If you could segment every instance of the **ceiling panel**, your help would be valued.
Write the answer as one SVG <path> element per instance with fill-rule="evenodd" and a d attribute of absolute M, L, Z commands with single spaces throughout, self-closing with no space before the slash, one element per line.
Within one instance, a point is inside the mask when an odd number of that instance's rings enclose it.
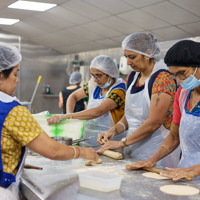
<path fill-rule="evenodd" d="M 180 7 L 185 9 L 186 10 L 187 10 L 192 13 L 197 15 L 200 16 L 200 11 L 199 13 L 200 9 L 200 1 L 198 0 L 180 0 L 182 1 L 178 0 L 170 0 L 170 2 L 175 4 Z"/>
<path fill-rule="evenodd" d="M 53 8 L 50 10 L 48 12 L 55 16 L 62 18 L 64 20 L 66 20 L 76 25 L 79 25 L 87 22 L 90 21 L 89 19 L 82 16 L 68 9 L 64 8 L 60 6 Z"/>
<path fill-rule="evenodd" d="M 110 14 L 92 5 L 87 3 L 88 2 L 84 2 L 80 0 L 74 0 L 72 1 L 68 1 L 68 2 L 63 4 L 62 7 L 72 10 L 74 12 L 79 14 L 92 20 L 94 20 L 105 17 L 109 15 Z"/>
<path fill-rule="evenodd" d="M 99 23 L 95 22 L 90 22 L 92 23 L 88 23 L 81 26 L 82 27 L 88 30 L 89 31 L 91 31 L 104 36 L 105 37 L 109 37 L 121 35 L 121 32 L 115 30 L 111 28 L 105 26 Z"/>
<path fill-rule="evenodd" d="M 121 0 L 123 1 L 137 8 L 138 8 L 150 5 L 156 3 L 163 1 L 164 0 Z"/>
<path fill-rule="evenodd" d="M 142 27 L 146 30 L 156 29 L 157 28 L 164 27 L 169 25 L 168 23 L 150 15 L 138 9 L 133 11 L 122 13 L 124 14 L 119 14 L 118 16 L 123 19 L 130 22 L 131 23 L 135 24 L 140 27 Z"/>
<path fill-rule="evenodd" d="M 138 31 L 140 31 L 145 30 L 141 28 L 136 25 L 131 24 L 128 22 L 115 16 L 110 16 L 112 17 L 107 17 L 103 19 L 96 21 L 108 27 L 111 27 L 116 30 L 122 33 L 130 33 Z"/>
<path fill-rule="evenodd" d="M 200 21 L 196 23 L 184 24 L 177 27 L 179 27 L 186 32 L 190 33 L 192 36 L 196 36 L 199 35 L 200 31 Z"/>
<path fill-rule="evenodd" d="M 44 12 L 40 14 L 35 17 L 39 20 L 41 20 L 49 24 L 52 24 L 52 26 L 55 26 L 60 28 L 61 29 L 65 28 L 64 29 L 74 26 L 75 25 L 70 22 L 66 20 L 68 19 L 64 20 L 58 17 L 56 17 L 53 15 L 47 12 Z"/>
<path fill-rule="evenodd" d="M 96 43 L 102 45 L 106 48 L 110 48 L 117 47 L 119 46 L 118 42 L 116 42 L 111 39 L 102 39 L 104 40 L 100 40 L 96 41 Z"/>
<path fill-rule="evenodd" d="M 171 27 L 173 26 L 161 29 L 153 30 L 152 31 L 152 32 L 159 35 L 164 37 L 167 40 L 172 40 L 184 38 L 191 37 L 191 34 L 189 34 L 182 30 L 176 27 Z"/>
<path fill-rule="evenodd" d="M 169 2 L 168 2 L 164 1 L 166 2 L 155 4 L 141 9 L 144 11 L 171 24 L 173 25 L 187 23 L 191 22 L 195 22 L 199 20 L 199 18 L 191 13 Z"/>
<path fill-rule="evenodd" d="M 89 3 L 95 6 L 96 7 L 108 12 L 108 13 L 115 14 L 127 11 L 133 9 L 133 6 L 129 4 L 127 4 L 127 3 L 120 0 L 84 0 L 84 1 Z"/>

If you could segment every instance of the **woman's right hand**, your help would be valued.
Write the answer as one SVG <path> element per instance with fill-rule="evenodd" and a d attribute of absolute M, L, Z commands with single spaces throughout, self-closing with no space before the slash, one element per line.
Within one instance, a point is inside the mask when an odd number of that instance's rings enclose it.
<path fill-rule="evenodd" d="M 64 115 L 53 115 L 48 118 L 47 119 L 48 125 L 55 124 L 61 123 L 60 122 L 63 118 Z"/>
<path fill-rule="evenodd" d="M 145 167 L 149 167 L 150 168 L 155 166 L 156 165 L 156 161 L 152 158 L 149 158 L 149 159 L 141 161 L 139 161 L 135 163 L 130 165 L 126 165 L 126 169 L 133 170 L 139 169 Z"/>
<path fill-rule="evenodd" d="M 98 134 L 97 142 L 99 145 L 103 145 L 109 140 L 113 138 L 115 133 L 113 133 L 113 132 L 108 130 L 108 131 L 103 132 Z"/>
<path fill-rule="evenodd" d="M 81 153 L 80 151 L 80 157 L 87 160 L 91 160 L 95 162 L 96 164 L 98 161 L 99 157 L 95 150 L 92 148 L 80 148 Z"/>

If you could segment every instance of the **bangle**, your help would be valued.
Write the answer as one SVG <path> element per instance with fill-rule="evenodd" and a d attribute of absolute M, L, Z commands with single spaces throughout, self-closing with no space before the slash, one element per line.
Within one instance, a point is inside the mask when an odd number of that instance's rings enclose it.
<path fill-rule="evenodd" d="M 117 122 L 122 125 L 124 129 L 125 132 L 126 128 L 125 124 L 120 121 L 121 122 Z"/>
<path fill-rule="evenodd" d="M 164 147 L 168 152 L 169 154 L 170 152 L 169 148 L 165 145 L 161 145 L 160 147 Z"/>
<path fill-rule="evenodd" d="M 79 147 L 75 147 L 78 149 L 78 155 L 76 159 L 79 158 L 80 154 L 80 148 Z"/>
<path fill-rule="evenodd" d="M 76 148 L 74 146 L 70 146 L 73 148 L 74 152 L 74 154 L 73 159 L 75 159 L 77 154 Z"/>
<path fill-rule="evenodd" d="M 70 119 L 74 118 L 72 117 L 72 113 L 67 114 L 69 115 L 69 119 Z"/>

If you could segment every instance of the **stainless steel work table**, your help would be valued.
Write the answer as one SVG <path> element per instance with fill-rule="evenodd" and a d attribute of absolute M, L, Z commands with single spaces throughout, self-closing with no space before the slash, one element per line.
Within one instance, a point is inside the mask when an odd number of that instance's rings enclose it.
<path fill-rule="evenodd" d="M 130 200 L 134 199 L 135 200 L 200 200 L 200 194 L 191 196 L 176 196 L 163 193 L 159 188 L 164 185 L 173 184 L 178 184 L 192 186 L 200 189 L 200 180 L 196 181 L 182 181 L 174 182 L 171 180 L 158 180 L 147 178 L 142 176 L 143 170 L 133 171 L 129 171 L 125 169 L 125 165 L 135 161 L 135 159 L 119 160 L 114 160 L 105 156 L 101 156 L 103 164 L 88 167 L 84 166 L 85 160 L 81 159 L 66 161 L 53 161 L 40 156 L 28 156 L 26 160 L 26 164 L 43 167 L 43 170 L 25 169 L 22 176 L 21 185 L 21 189 L 25 197 L 29 200 L 66 200 L 74 200 L 72 199 L 81 200 L 120 200 L 125 199 Z M 80 187 L 79 181 L 77 173 L 87 170 L 99 170 L 122 175 L 123 177 L 120 189 L 109 193 L 105 193 Z"/>

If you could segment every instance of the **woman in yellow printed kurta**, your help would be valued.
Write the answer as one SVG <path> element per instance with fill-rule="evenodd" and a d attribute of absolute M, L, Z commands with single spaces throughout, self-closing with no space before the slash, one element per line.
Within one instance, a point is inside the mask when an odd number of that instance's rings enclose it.
<path fill-rule="evenodd" d="M 57 142 L 50 138 L 33 118 L 27 109 L 21 105 L 16 97 L 12 97 L 17 84 L 19 81 L 18 74 L 19 68 L 19 64 L 21 60 L 21 55 L 16 47 L 5 45 L 0 45 L 0 138 L 1 142 L 0 157 L 0 196 L 1 200 L 6 199 L 11 199 L 13 200 L 18 199 L 18 186 L 25 156 L 25 146 L 34 151 L 48 158 L 55 160 L 65 160 L 82 157 L 83 158 L 96 161 L 98 160 L 98 156 L 93 149 L 68 146 Z"/>

